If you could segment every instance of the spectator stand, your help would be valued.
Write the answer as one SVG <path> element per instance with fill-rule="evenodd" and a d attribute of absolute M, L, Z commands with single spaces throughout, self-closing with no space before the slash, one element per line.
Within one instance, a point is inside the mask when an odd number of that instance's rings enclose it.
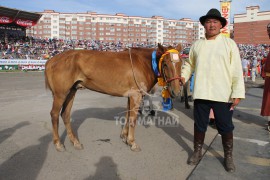
<path fill-rule="evenodd" d="M 31 39 L 29 39 L 26 35 L 26 29 L 35 25 L 41 17 L 42 15 L 37 13 L 29 12 L 16 9 L 7 8 L 7 7 L 0 6 L 0 58 L 4 59 L 23 58 L 28 58 L 20 56 L 29 48 L 29 44 L 22 44 L 22 42 L 30 42 L 31 45 Z"/>

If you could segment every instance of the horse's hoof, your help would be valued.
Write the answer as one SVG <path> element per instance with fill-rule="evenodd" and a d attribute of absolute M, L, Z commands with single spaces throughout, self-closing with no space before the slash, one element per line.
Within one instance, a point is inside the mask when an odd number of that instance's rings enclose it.
<path fill-rule="evenodd" d="M 65 150 L 65 146 L 61 143 L 57 143 L 56 142 L 55 147 L 58 152 L 64 152 Z"/>
<path fill-rule="evenodd" d="M 138 145 L 134 143 L 131 147 L 131 150 L 134 152 L 140 152 L 141 150 L 141 149 Z"/>
<path fill-rule="evenodd" d="M 80 150 L 84 149 L 83 144 L 79 143 L 74 143 L 74 147 L 76 150 Z"/>
<path fill-rule="evenodd" d="M 123 136 L 125 135 L 120 135 L 120 137 L 125 144 L 127 144 L 127 137 Z"/>

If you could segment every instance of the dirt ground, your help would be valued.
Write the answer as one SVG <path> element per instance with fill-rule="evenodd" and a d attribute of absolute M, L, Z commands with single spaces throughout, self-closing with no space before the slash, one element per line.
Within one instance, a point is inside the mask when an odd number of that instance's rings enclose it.
<path fill-rule="evenodd" d="M 119 136 L 121 129 L 121 121 L 118 121 L 126 110 L 127 99 L 123 97 L 115 97 L 94 92 L 87 90 L 82 90 L 77 92 L 72 112 L 72 125 L 74 130 L 84 147 L 84 150 L 75 150 L 67 138 L 63 122 L 60 120 L 59 134 L 66 147 L 66 152 L 57 152 L 54 147 L 52 140 L 50 115 L 49 115 L 52 103 L 52 97 L 50 91 L 45 89 L 44 80 L 44 74 L 41 72 L 17 72 L 13 73 L 0 73 L 0 150 L 0 179 L 22 179 L 37 180 L 58 179 L 56 180 L 101 179 L 144 180 L 186 179 L 195 167 L 187 165 L 187 160 L 193 149 L 193 130 L 192 109 L 188 110 L 184 109 L 184 105 L 177 98 L 174 103 L 174 110 L 169 114 L 160 112 L 154 117 L 149 117 L 148 121 L 157 122 L 160 117 L 170 118 L 174 117 L 179 121 L 176 127 L 160 126 L 156 123 L 141 124 L 136 127 L 135 137 L 142 150 L 141 152 L 132 152 L 128 146 L 122 142 Z M 215 130 L 209 129 L 206 136 L 205 150 L 217 134 Z"/>

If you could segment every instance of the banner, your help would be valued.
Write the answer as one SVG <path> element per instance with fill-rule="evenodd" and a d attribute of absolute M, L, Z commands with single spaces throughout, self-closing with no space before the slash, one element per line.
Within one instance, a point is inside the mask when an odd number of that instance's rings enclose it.
<path fill-rule="evenodd" d="M 13 19 L 9 17 L 5 16 L 0 16 L 0 24 L 8 24 L 13 22 Z"/>
<path fill-rule="evenodd" d="M 45 65 L 45 64 L 47 60 L 34 60 L 18 59 L 0 59 L 0 65 L 27 65 L 31 64 L 32 65 Z"/>
<path fill-rule="evenodd" d="M 15 22 L 16 24 L 24 27 L 30 27 L 35 25 L 37 23 L 35 22 L 30 20 L 20 19 L 16 19 Z"/>
<path fill-rule="evenodd" d="M 221 28 L 221 34 L 222 34 L 227 37 L 230 37 L 230 17 L 231 1 L 226 1 L 227 0 L 223 1 L 219 1 L 221 2 L 221 15 L 227 20 L 227 24 L 226 25 L 222 30 Z"/>
<path fill-rule="evenodd" d="M 31 20 L 21 19 L 17 19 L 13 20 L 11 17 L 5 16 L 0 16 L 0 24 L 8 24 L 14 22 L 18 25 L 21 26 L 26 27 L 30 27 L 36 25 L 37 22 Z"/>

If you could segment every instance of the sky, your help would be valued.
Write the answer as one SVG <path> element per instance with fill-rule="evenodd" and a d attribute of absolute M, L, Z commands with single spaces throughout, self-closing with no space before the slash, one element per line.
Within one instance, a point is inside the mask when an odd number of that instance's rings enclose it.
<path fill-rule="evenodd" d="M 64 13 L 85 13 L 88 11 L 93 12 L 97 12 L 97 14 L 107 14 L 114 15 L 117 13 L 123 13 L 128 16 L 137 16 L 144 17 L 161 16 L 167 19 L 173 19 L 190 18 L 196 21 L 202 16 L 206 14 L 211 8 L 215 8 L 220 9 L 220 0 L 0 0 L 0 6 L 3 6 L 16 9 L 33 12 L 42 12 L 45 10 L 53 10 L 57 12 Z M 246 7 L 251 6 L 260 6 L 260 11 L 270 11 L 270 0 L 232 0 L 231 7 L 231 22 L 234 14 L 239 14 L 246 13 Z"/>

